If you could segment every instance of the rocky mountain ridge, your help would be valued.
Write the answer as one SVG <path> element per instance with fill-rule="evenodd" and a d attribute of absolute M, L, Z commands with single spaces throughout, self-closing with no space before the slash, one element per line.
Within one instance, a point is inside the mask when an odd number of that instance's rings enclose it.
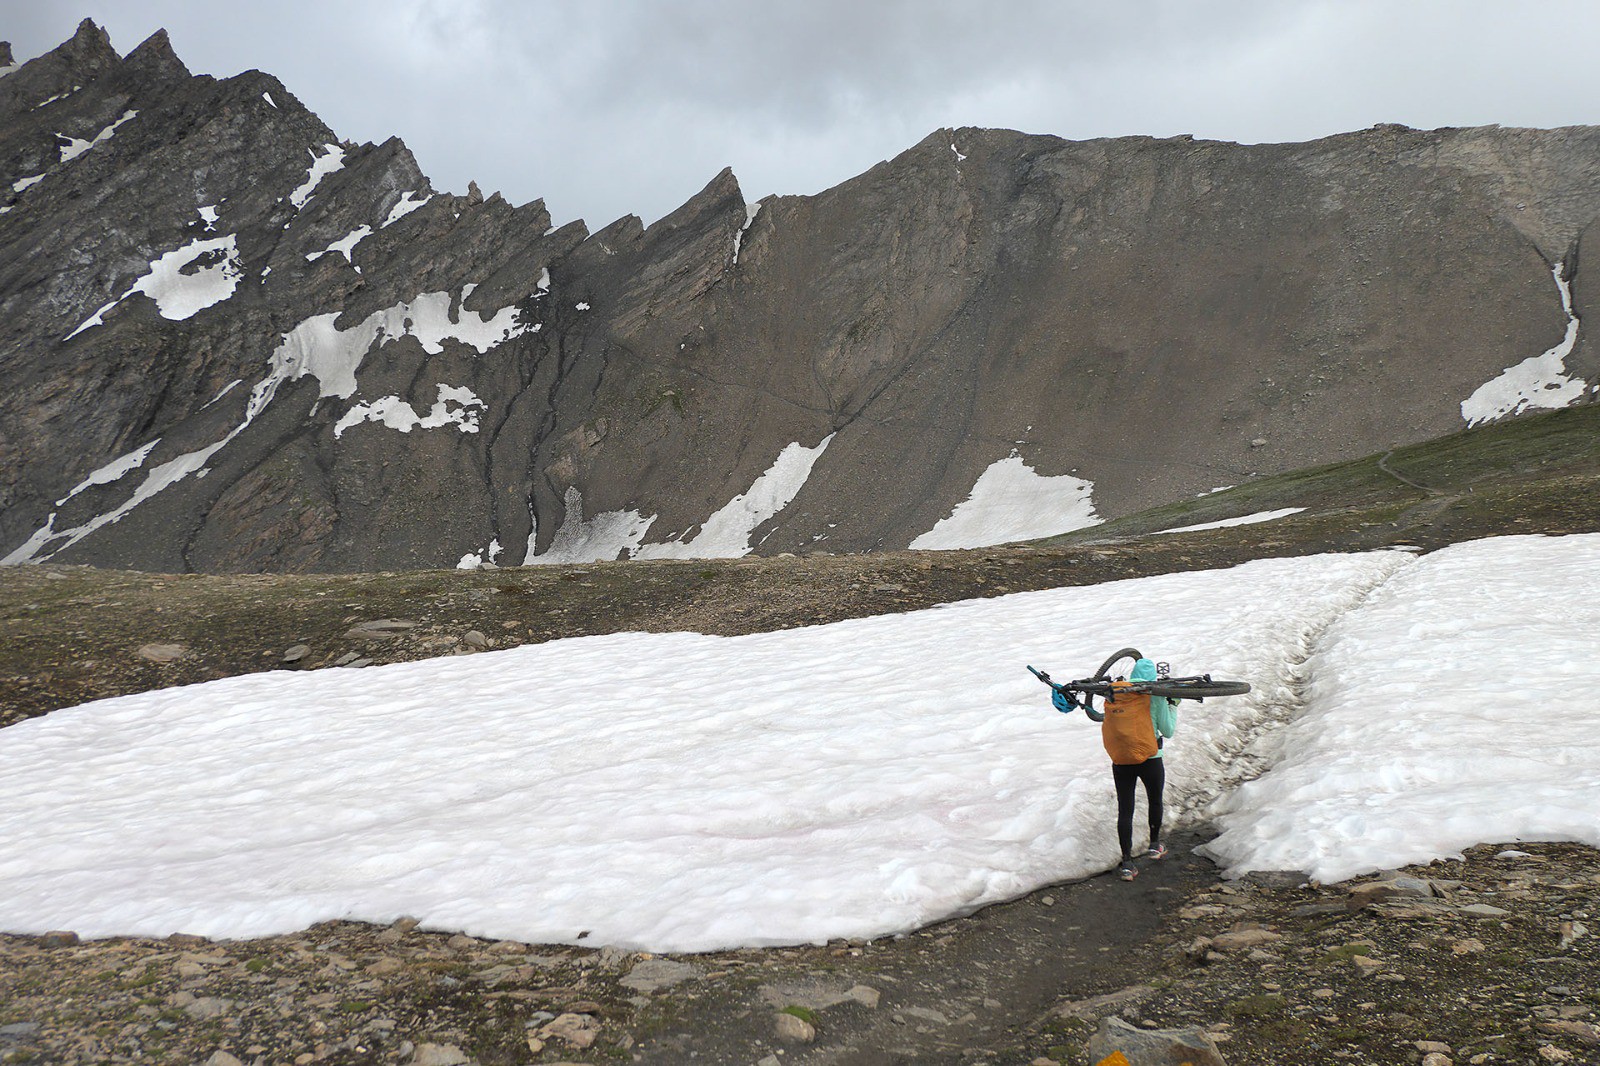
<path fill-rule="evenodd" d="M 1600 364 L 1580 325 L 1597 295 L 1579 268 L 1600 204 L 1600 129 L 1418 131 L 1388 126 L 1304 144 L 1246 146 L 1181 138 L 1074 141 L 995 130 L 945 130 L 831 191 L 748 203 L 730 170 L 650 227 L 630 215 L 592 233 L 580 221 L 556 229 L 542 203 L 436 193 L 402 142 L 344 143 L 271 75 L 192 76 L 160 32 L 124 56 L 87 20 L 69 42 L 0 76 L 0 558 L 178 571 L 343 571 L 497 563 L 963 546 L 1053 532 L 1265 473 L 1370 453 L 1525 409 L 1592 400 Z M 1027 521 L 971 521 L 970 496 L 987 516 L 1007 506 Z"/>

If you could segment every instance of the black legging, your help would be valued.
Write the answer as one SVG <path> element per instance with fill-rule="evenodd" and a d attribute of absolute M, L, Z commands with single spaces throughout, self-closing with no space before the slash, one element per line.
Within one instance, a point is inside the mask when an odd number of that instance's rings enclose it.
<path fill-rule="evenodd" d="M 1112 766 L 1118 806 L 1117 831 L 1124 861 L 1132 858 L 1132 828 L 1136 794 L 1135 788 L 1136 782 L 1142 781 L 1145 789 L 1149 818 L 1150 846 L 1158 844 L 1163 815 L 1164 759 L 1156 757 L 1139 764 Z"/>

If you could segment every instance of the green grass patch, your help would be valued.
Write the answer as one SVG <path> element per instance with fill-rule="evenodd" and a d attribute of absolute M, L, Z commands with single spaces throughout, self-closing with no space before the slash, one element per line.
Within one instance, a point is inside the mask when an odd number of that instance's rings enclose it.
<path fill-rule="evenodd" d="M 1369 943 L 1356 942 L 1331 949 L 1324 954 L 1323 958 L 1324 962 L 1347 962 L 1356 956 L 1371 956 L 1375 946 Z"/>
<path fill-rule="evenodd" d="M 1154 508 L 1037 543 L 1065 545 L 1140 534 L 1289 507 L 1303 507 L 1311 511 L 1340 511 L 1342 521 L 1389 521 L 1383 514 L 1353 515 L 1346 512 L 1370 509 L 1401 511 L 1441 494 L 1494 492 L 1495 496 L 1515 487 L 1524 491 L 1541 482 L 1564 477 L 1592 478 L 1600 474 L 1600 404 L 1587 404 L 1463 430 L 1451 435 L 1360 458 L 1258 478 L 1231 489 Z M 1285 529 L 1311 516 L 1298 516 L 1272 523 L 1273 530 Z"/>
<path fill-rule="evenodd" d="M 783 1008 L 780 1013 L 792 1015 L 814 1026 L 818 1023 L 818 1017 L 815 1011 L 799 1005 L 791 1005 Z"/>

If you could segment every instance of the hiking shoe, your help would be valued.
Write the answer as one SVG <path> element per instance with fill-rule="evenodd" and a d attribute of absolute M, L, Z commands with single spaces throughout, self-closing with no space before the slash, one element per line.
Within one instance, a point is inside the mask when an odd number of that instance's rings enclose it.
<path fill-rule="evenodd" d="M 1167 849 L 1164 844 L 1158 842 L 1150 847 L 1145 856 L 1151 860 L 1161 860 L 1167 853 Z"/>
<path fill-rule="evenodd" d="M 1117 871 L 1119 878 L 1124 881 L 1132 881 L 1137 875 L 1138 871 L 1131 861 L 1125 861 L 1120 864 Z"/>

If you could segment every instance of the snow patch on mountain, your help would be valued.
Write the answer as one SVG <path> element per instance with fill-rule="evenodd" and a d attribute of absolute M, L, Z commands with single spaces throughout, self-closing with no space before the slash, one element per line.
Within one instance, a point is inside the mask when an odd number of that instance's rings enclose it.
<path fill-rule="evenodd" d="M 63 498 L 57 501 L 58 506 L 63 505 L 69 500 L 86 490 L 97 485 L 113 483 L 131 471 L 139 468 L 161 439 L 157 438 L 149 442 L 92 472 Z"/>
<path fill-rule="evenodd" d="M 809 478 L 812 468 L 834 438 L 830 433 L 813 449 L 796 442 L 787 445 L 768 469 L 754 481 L 747 492 L 737 495 L 702 524 L 693 540 L 644 545 L 633 556 L 642 559 L 686 558 L 733 558 L 745 556 L 753 549 L 750 539 L 756 528 L 786 508 Z"/>
<path fill-rule="evenodd" d="M 74 159 L 113 136 L 118 128 L 138 115 L 138 110 L 128 110 L 117 120 L 102 130 L 92 139 L 73 138 L 59 133 L 55 136 L 67 143 L 60 146 L 60 161 L 64 163 Z"/>
<path fill-rule="evenodd" d="M 403 193 L 400 200 L 393 206 L 378 228 L 385 228 L 426 204 L 432 198 L 432 194 L 425 195 L 418 199 L 413 199 L 416 195 L 416 191 L 408 190 Z"/>
<path fill-rule="evenodd" d="M 909 548 L 949 550 L 980 547 L 1055 535 L 1101 523 L 1092 504 L 1093 483 L 1068 474 L 1048 477 L 1036 474 L 1017 453 L 991 464 L 980 476 L 967 499 L 955 507 L 951 514 L 911 541 Z"/>
<path fill-rule="evenodd" d="M 450 318 L 451 298 L 449 292 L 434 292 L 374 313 L 350 330 L 337 329 L 338 311 L 310 317 L 286 334 L 269 359 L 267 375 L 254 386 L 241 422 L 215 443 L 156 466 L 128 498 L 114 508 L 66 530 L 55 529 L 59 512 L 51 512 L 43 526 L 0 561 L 0 565 L 43 561 L 107 525 L 116 522 L 140 504 L 191 475 L 203 476 L 210 458 L 244 431 L 273 400 L 281 384 L 309 375 L 318 378 L 321 398 L 349 398 L 357 389 L 355 373 L 369 349 L 408 336 L 416 337 L 429 354 L 441 354 L 446 339 L 468 344 L 482 354 L 518 331 L 515 306 L 487 315 L 462 310 L 457 321 Z M 371 415 L 397 429 L 407 422 L 407 411 L 417 426 L 459 424 L 464 432 L 477 432 L 477 410 L 483 403 L 468 390 L 441 385 L 439 403 L 429 415 L 419 416 L 400 401 L 363 411 L 362 421 Z M 159 279 L 147 288 L 137 283 L 132 291 L 152 291 L 164 308 L 181 311 L 195 300 L 194 293 L 166 285 L 169 277 L 195 277 L 177 274 L 178 253 L 170 253 L 150 276 Z M 233 236 L 212 241 L 197 241 L 179 252 L 202 246 L 233 249 Z M 82 329 L 94 324 L 115 302 L 101 309 Z"/>
<path fill-rule="evenodd" d="M 1568 321 L 1562 340 L 1542 354 L 1525 359 L 1478 388 L 1460 406 L 1462 417 L 1470 427 L 1533 409 L 1555 409 L 1567 406 L 1581 398 L 1587 387 L 1583 379 L 1566 375 L 1565 360 L 1572 352 L 1578 337 L 1580 322 L 1574 312 L 1570 284 L 1563 275 L 1564 263 L 1557 262 L 1552 271 Z"/>
<path fill-rule="evenodd" d="M 99 529 L 118 521 L 139 505 L 174 484 L 195 473 L 203 476 L 209 459 L 248 425 L 248 420 L 219 441 L 205 448 L 178 456 L 149 470 L 145 478 L 129 497 L 111 510 L 103 512 L 76 526 L 57 531 L 55 524 L 59 512 L 51 512 L 44 526 L 34 532 L 27 541 L 0 560 L 0 565 L 47 561 L 50 556 L 75 544 Z"/>
<path fill-rule="evenodd" d="M 486 404 L 468 388 L 439 383 L 437 387 L 439 397 L 427 414 L 421 415 L 406 401 L 397 396 L 387 396 L 371 402 L 354 405 L 334 426 L 334 437 L 341 437 L 347 429 L 364 422 L 376 422 L 403 433 L 416 429 L 433 429 L 455 424 L 462 433 L 478 433 L 480 428 L 479 417 Z"/>
<path fill-rule="evenodd" d="M 308 150 L 312 158 L 312 163 L 307 172 L 306 180 L 289 194 L 288 199 L 296 209 L 302 209 L 318 185 L 326 176 L 343 168 L 345 152 L 339 144 L 328 143 L 323 145 L 324 154 L 319 157 L 314 149 Z"/>
<path fill-rule="evenodd" d="M 183 320 L 232 296 L 243 273 L 234 233 L 221 237 L 196 240 L 164 254 L 149 264 L 150 269 L 119 297 L 108 302 L 62 339 L 68 340 L 86 330 L 103 324 L 104 315 L 135 293 L 143 293 L 154 301 L 162 317 L 171 320 Z"/>
<path fill-rule="evenodd" d="M 589 520 L 583 518 L 582 493 L 575 487 L 569 487 L 564 494 L 565 511 L 563 520 L 546 552 L 536 555 L 537 521 L 530 532 L 524 564 L 582 563 L 633 557 L 656 516 L 645 516 L 635 510 L 604 512 Z"/>
<path fill-rule="evenodd" d="M 457 319 L 451 319 L 451 293 L 443 291 L 421 294 L 412 301 L 377 311 L 350 329 L 342 330 L 335 325 L 339 312 L 311 316 L 286 335 L 270 360 L 274 370 L 274 390 L 278 381 L 296 380 L 308 374 L 317 378 L 321 386 L 321 397 L 347 399 L 357 391 L 356 371 L 374 342 L 381 346 L 407 336 L 416 338 L 428 354 L 442 354 L 444 341 L 453 340 L 473 347 L 480 355 L 525 330 L 517 321 L 517 307 L 509 306 L 488 314 L 461 309 Z"/>
<path fill-rule="evenodd" d="M 353 265 L 353 250 L 358 244 L 374 231 L 370 225 L 362 224 L 341 238 L 331 243 L 323 250 L 305 255 L 306 261 L 314 261 L 330 253 L 337 252 L 341 254 Z"/>
<path fill-rule="evenodd" d="M 487 548 L 481 551 L 467 552 L 462 557 L 455 568 L 466 570 L 495 567 L 503 549 L 497 538 L 491 540 Z"/>
<path fill-rule="evenodd" d="M 1151 535 L 1206 530 L 1271 521 L 1304 511 L 1305 507 L 1290 507 L 1208 522 L 1169 528 L 1156 531 Z"/>
<path fill-rule="evenodd" d="M 746 217 L 744 222 L 734 239 L 732 263 L 737 265 L 744 235 L 750 228 L 761 209 L 761 202 L 745 205 Z"/>

